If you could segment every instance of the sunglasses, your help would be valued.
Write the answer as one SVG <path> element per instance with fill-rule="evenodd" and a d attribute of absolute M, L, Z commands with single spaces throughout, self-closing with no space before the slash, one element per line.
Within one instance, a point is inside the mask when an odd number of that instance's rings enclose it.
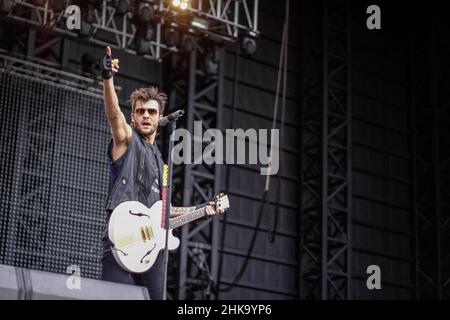
<path fill-rule="evenodd" d="M 136 108 L 135 111 L 135 113 L 141 116 L 145 114 L 146 111 L 148 111 L 150 116 L 156 115 L 158 111 L 156 109 L 148 108 Z"/>

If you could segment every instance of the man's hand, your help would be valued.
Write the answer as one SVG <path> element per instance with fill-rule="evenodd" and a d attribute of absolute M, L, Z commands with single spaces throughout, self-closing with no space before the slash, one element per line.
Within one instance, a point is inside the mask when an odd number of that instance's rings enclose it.
<path fill-rule="evenodd" d="M 213 216 L 218 214 L 218 213 L 215 207 L 215 203 L 213 202 L 209 202 L 209 203 L 206 207 L 206 212 L 207 216 Z"/>
<path fill-rule="evenodd" d="M 101 66 L 102 76 L 104 80 L 107 80 L 111 78 L 118 72 L 119 68 L 118 63 L 119 65 L 119 60 L 117 59 L 111 59 L 111 49 L 108 45 L 105 50 L 105 56 L 101 62 Z"/>

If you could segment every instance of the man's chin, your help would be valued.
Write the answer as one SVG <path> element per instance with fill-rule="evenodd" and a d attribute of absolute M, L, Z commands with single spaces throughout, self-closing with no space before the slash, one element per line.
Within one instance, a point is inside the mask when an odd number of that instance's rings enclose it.
<path fill-rule="evenodd" d="M 150 136 L 156 131 L 153 129 L 148 129 L 140 128 L 139 131 L 142 135 L 146 136 Z"/>

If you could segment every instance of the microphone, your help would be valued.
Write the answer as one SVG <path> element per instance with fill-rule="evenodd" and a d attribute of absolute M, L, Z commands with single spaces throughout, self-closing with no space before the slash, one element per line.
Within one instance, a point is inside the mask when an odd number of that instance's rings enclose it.
<path fill-rule="evenodd" d="M 166 126 L 169 122 L 174 121 L 181 117 L 184 113 L 184 110 L 178 110 L 164 117 L 160 118 L 158 122 L 158 126 Z"/>

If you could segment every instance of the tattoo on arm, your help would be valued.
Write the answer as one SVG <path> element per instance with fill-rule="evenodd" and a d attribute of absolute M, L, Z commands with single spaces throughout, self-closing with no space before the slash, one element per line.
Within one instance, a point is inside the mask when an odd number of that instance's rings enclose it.
<path fill-rule="evenodd" d="M 190 206 L 192 207 L 171 207 L 171 212 L 170 216 L 172 217 L 176 217 L 187 213 L 191 212 L 197 208 L 194 206 Z"/>

